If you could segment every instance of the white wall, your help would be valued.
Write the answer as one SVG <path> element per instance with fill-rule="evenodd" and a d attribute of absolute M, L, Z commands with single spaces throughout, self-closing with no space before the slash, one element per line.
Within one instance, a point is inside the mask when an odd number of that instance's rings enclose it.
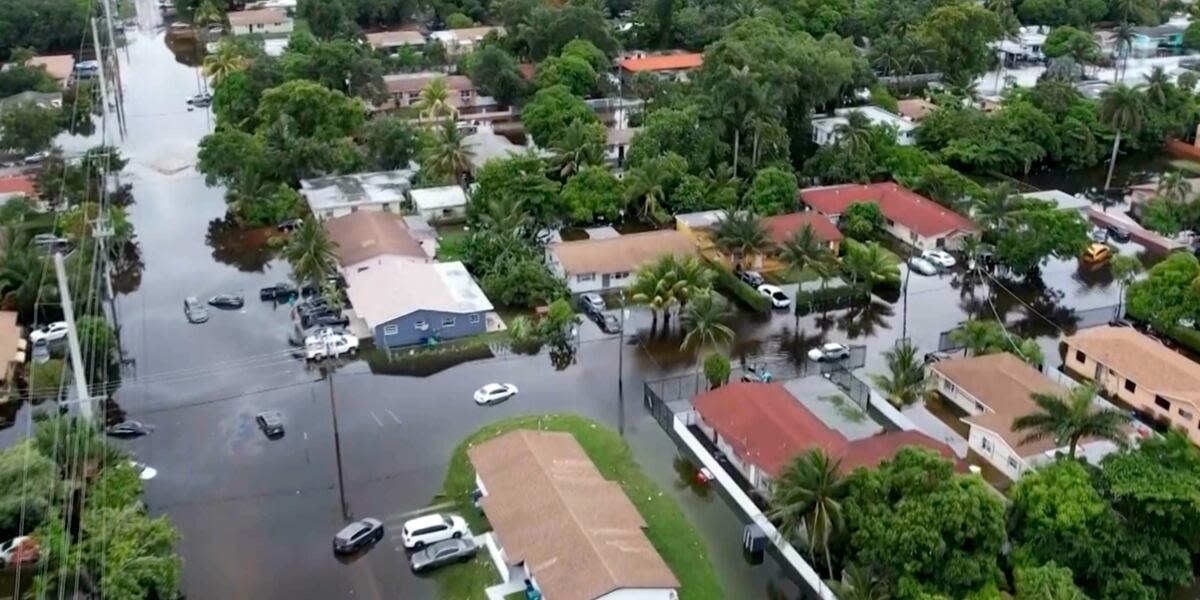
<path fill-rule="evenodd" d="M 419 214 L 430 223 L 452 219 L 460 219 L 466 217 L 466 210 L 465 206 L 449 207 L 418 210 Z"/>
<path fill-rule="evenodd" d="M 232 26 L 232 34 L 237 35 L 258 34 L 262 35 L 277 34 L 290 34 L 293 30 L 293 21 L 289 19 L 277 24 L 240 26 Z"/>
<path fill-rule="evenodd" d="M 979 454 L 1011 480 L 1016 480 L 1029 468 L 1025 461 L 998 435 L 986 429 L 972 425 L 970 431 L 968 441 L 970 448 Z"/>
<path fill-rule="evenodd" d="M 940 394 L 951 401 L 969 414 L 974 415 L 983 413 L 989 410 L 986 406 L 960 388 L 955 385 L 948 379 L 935 370 L 929 369 L 929 375 L 931 380 Z"/>
<path fill-rule="evenodd" d="M 321 209 L 318 216 L 323 219 L 327 219 L 340 217 L 348 215 L 358 211 L 380 211 L 391 212 L 397 214 L 402 214 L 401 200 L 392 202 L 373 204 L 360 204 L 352 206 L 341 206 Z"/>
<path fill-rule="evenodd" d="M 620 589 L 601 596 L 598 600 L 678 600 L 678 595 L 675 589 L 641 588 L 628 588 L 626 589 Z"/>
<path fill-rule="evenodd" d="M 754 465 L 744 462 L 725 439 L 715 433 L 713 428 L 709 426 L 697 412 L 694 423 L 710 442 L 716 439 L 715 443 L 717 447 L 726 457 L 729 463 L 733 466 L 756 488 L 767 491 L 769 483 L 769 477 Z"/>
<path fill-rule="evenodd" d="M 625 288 L 631 285 L 635 279 L 634 272 L 629 272 L 624 276 L 620 273 L 608 273 L 608 285 L 605 285 L 604 274 L 599 273 L 576 275 L 566 275 L 560 268 L 557 273 L 560 277 L 564 277 L 571 294 L 579 294 L 589 292 L 598 292 L 608 290 L 615 290 Z"/>

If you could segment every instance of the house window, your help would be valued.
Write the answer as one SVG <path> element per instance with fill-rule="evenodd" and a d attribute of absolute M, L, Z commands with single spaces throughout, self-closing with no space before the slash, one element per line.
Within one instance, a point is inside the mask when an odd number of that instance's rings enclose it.
<path fill-rule="evenodd" d="M 429 328 L 428 323 L 424 320 L 416 320 L 414 323 L 414 328 L 418 330 L 425 330 Z"/>
<path fill-rule="evenodd" d="M 1009 468 L 1013 470 L 1019 470 L 1019 465 L 1018 461 L 1014 458 L 1010 456 L 1007 461 Z"/>
<path fill-rule="evenodd" d="M 459 92 L 460 96 L 460 101 L 464 103 L 469 103 L 471 99 L 471 95 L 472 95 L 470 90 L 463 90 Z"/>
<path fill-rule="evenodd" d="M 1165 410 L 1170 411 L 1171 405 L 1169 401 L 1160 396 L 1156 396 L 1154 402 L 1155 405 Z"/>
<path fill-rule="evenodd" d="M 480 323 L 481 319 L 481 315 L 477 314 L 478 313 L 469 315 L 468 320 L 469 324 L 476 324 Z"/>
<path fill-rule="evenodd" d="M 957 388 L 955 384 L 948 379 L 942 379 L 942 387 L 946 394 L 950 395 L 957 393 Z"/>
<path fill-rule="evenodd" d="M 1193 413 L 1189 411 L 1182 409 L 1178 409 L 1178 414 L 1183 418 L 1189 421 L 1193 419 Z"/>
<path fill-rule="evenodd" d="M 441 323 L 442 327 L 454 327 L 456 324 L 456 317 L 444 317 Z"/>
<path fill-rule="evenodd" d="M 1132 393 L 1136 391 L 1136 383 L 1131 380 L 1126 379 L 1124 385 L 1125 390 Z"/>
<path fill-rule="evenodd" d="M 595 272 L 582 274 L 577 275 L 577 282 L 587 282 L 594 281 L 595 277 Z"/>
<path fill-rule="evenodd" d="M 980 413 L 982 413 L 986 411 L 986 407 L 984 405 L 977 401 L 975 401 L 974 404 L 975 409 Z"/>
<path fill-rule="evenodd" d="M 627 278 L 630 274 L 630 272 L 626 271 L 624 272 L 618 272 L 613 275 L 614 280 L 615 279 L 622 279 Z"/>
<path fill-rule="evenodd" d="M 454 209 L 448 208 L 446 208 L 442 210 L 442 216 L 445 217 L 450 217 L 454 216 L 455 212 Z"/>
<path fill-rule="evenodd" d="M 981 437 L 981 446 L 984 451 L 989 453 L 989 454 L 993 452 L 995 448 L 994 444 L 989 437 Z"/>
<path fill-rule="evenodd" d="M 398 334 L 398 325 L 392 324 L 388 324 L 383 327 L 383 334 L 386 336 L 394 335 Z"/>
<path fill-rule="evenodd" d="M 1085 353 L 1080 350 L 1076 350 L 1075 354 L 1075 358 L 1078 362 L 1082 363 L 1086 362 L 1087 358 Z"/>

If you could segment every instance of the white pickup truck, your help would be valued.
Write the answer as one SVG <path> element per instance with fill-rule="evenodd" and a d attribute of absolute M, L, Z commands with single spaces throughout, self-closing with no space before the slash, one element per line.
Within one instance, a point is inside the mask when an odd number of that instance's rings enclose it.
<path fill-rule="evenodd" d="M 344 354 L 353 355 L 357 352 L 359 345 L 359 340 L 354 336 L 343 334 L 326 334 L 306 337 L 304 351 L 306 360 L 321 360 L 331 357 L 338 357 Z"/>

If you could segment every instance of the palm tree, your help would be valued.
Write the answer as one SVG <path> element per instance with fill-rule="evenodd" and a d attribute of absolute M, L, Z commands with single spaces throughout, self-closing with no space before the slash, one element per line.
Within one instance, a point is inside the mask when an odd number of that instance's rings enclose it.
<path fill-rule="evenodd" d="M 1121 60 L 1121 64 L 1119 68 L 1114 68 L 1114 83 L 1124 78 L 1124 73 L 1127 68 L 1129 56 L 1132 50 L 1132 44 L 1135 36 L 1131 24 L 1126 20 L 1119 24 L 1115 31 L 1114 40 L 1115 48 Z"/>
<path fill-rule="evenodd" d="M 294 277 L 297 282 L 310 284 L 319 288 L 327 278 L 336 272 L 338 261 L 337 244 L 331 240 L 323 226 L 314 218 L 309 215 L 293 232 L 284 251 L 284 255 L 292 267 Z"/>
<path fill-rule="evenodd" d="M 742 261 L 750 256 L 760 254 L 770 249 L 773 245 L 764 227 L 756 215 L 747 211 L 728 211 L 725 218 L 719 223 L 714 233 L 714 243 L 718 249 L 730 255 L 732 261 L 739 270 L 742 266 Z"/>
<path fill-rule="evenodd" d="M 875 576 L 871 569 L 850 563 L 845 566 L 840 581 L 830 580 L 826 582 L 839 600 L 890 600 L 891 596 L 887 589 L 886 582 Z"/>
<path fill-rule="evenodd" d="M 975 221 L 989 229 L 1002 230 L 1011 225 L 1016 213 L 1022 208 L 1022 202 L 1011 183 L 1003 182 L 986 190 L 975 199 L 974 208 Z"/>
<path fill-rule="evenodd" d="M 822 448 L 813 448 L 801 454 L 788 463 L 770 487 L 770 510 L 767 516 L 780 524 L 780 532 L 787 537 L 805 539 L 808 545 L 810 559 L 815 565 L 815 556 L 818 549 L 825 555 L 827 570 L 831 578 L 833 573 L 830 544 L 833 537 L 840 534 L 844 526 L 842 501 L 846 498 L 849 481 L 842 477 L 840 460 L 834 460 Z"/>
<path fill-rule="evenodd" d="M 872 382 L 887 395 L 889 401 L 898 407 L 903 407 L 914 403 L 920 399 L 924 388 L 924 370 L 917 346 L 906 340 L 902 340 L 892 349 L 883 353 L 888 366 L 889 375 L 871 375 Z"/>
<path fill-rule="evenodd" d="M 1118 284 L 1120 288 L 1120 294 L 1118 300 L 1117 313 L 1118 319 L 1121 315 L 1121 311 L 1126 289 L 1137 277 L 1143 271 L 1143 264 L 1135 257 L 1124 254 L 1119 254 L 1110 261 L 1110 267 L 1113 278 Z"/>
<path fill-rule="evenodd" d="M 1025 362 L 1039 369 L 1040 370 L 1045 361 L 1043 352 L 1040 345 L 1036 340 L 1029 338 L 1020 338 L 1015 336 L 1006 339 L 1009 343 L 1013 352 Z"/>
<path fill-rule="evenodd" d="M 648 221 L 656 221 L 663 217 L 662 205 L 665 200 L 666 191 L 670 185 L 672 174 L 663 167 L 659 161 L 651 160 L 640 166 L 628 171 L 624 179 L 626 186 L 626 199 L 630 202 L 637 202 L 640 206 L 640 214 L 642 219 Z"/>
<path fill-rule="evenodd" d="M 864 283 L 872 292 L 879 284 L 894 284 L 899 282 L 900 276 L 900 269 L 894 258 L 875 241 L 865 244 L 850 246 L 842 262 L 843 271 L 847 274 L 854 283 Z"/>
<path fill-rule="evenodd" d="M 196 26 L 201 28 L 211 24 L 223 22 L 225 17 L 220 8 L 210 0 L 205 0 L 195 7 L 193 14 L 193 22 Z"/>
<path fill-rule="evenodd" d="M 433 130 L 429 145 L 424 153 L 423 162 L 424 167 L 430 170 L 438 179 L 453 179 L 457 184 L 462 185 L 464 174 L 471 169 L 474 153 L 473 149 L 474 145 L 466 142 L 466 133 L 451 120 L 446 120 Z"/>
<path fill-rule="evenodd" d="M 835 133 L 838 144 L 844 151 L 847 156 L 860 156 L 864 151 L 869 150 L 873 130 L 871 121 L 860 111 L 850 111 L 846 116 L 846 123 L 836 126 Z"/>
<path fill-rule="evenodd" d="M 570 177 L 586 166 L 602 164 L 604 152 L 603 143 L 591 134 L 592 125 L 577 118 L 570 123 L 552 143 L 550 148 L 553 152 L 551 162 L 557 175 L 564 180 Z"/>
<path fill-rule="evenodd" d="M 1029 431 L 1021 444 L 1034 442 L 1049 438 L 1059 445 L 1068 444 L 1068 457 L 1074 458 L 1079 440 L 1088 436 L 1112 441 L 1123 446 L 1127 437 L 1123 429 L 1129 418 L 1120 411 L 1102 407 L 1093 402 L 1098 390 L 1093 383 L 1076 387 L 1064 396 L 1041 393 L 1031 394 L 1031 398 L 1038 407 L 1038 411 L 1014 419 L 1012 426 L 1013 431 Z"/>
<path fill-rule="evenodd" d="M 827 245 L 818 236 L 810 224 L 805 224 L 802 228 L 794 233 L 779 247 L 778 253 L 779 259 L 789 266 L 795 273 L 799 273 L 811 265 L 822 260 L 830 253 Z"/>
<path fill-rule="evenodd" d="M 204 74 L 211 79 L 214 87 L 219 86 L 225 77 L 232 73 L 246 69 L 250 61 L 244 56 L 230 43 L 222 41 L 216 53 L 205 57 L 203 64 Z"/>
<path fill-rule="evenodd" d="M 723 322 L 728 315 L 724 305 L 717 300 L 712 293 L 708 293 L 691 302 L 684 313 L 682 318 L 686 333 L 679 348 L 685 351 L 697 348 L 697 388 L 699 388 L 699 378 L 705 356 L 703 350 L 707 346 L 717 348 L 732 341 L 735 333 Z"/>
<path fill-rule="evenodd" d="M 17 311 L 23 323 L 32 323 L 35 319 L 35 309 L 39 299 L 46 301 L 56 299 L 58 294 L 55 278 L 51 276 L 44 276 L 48 269 L 53 274 L 53 268 L 49 266 L 49 258 L 40 255 L 30 246 L 28 236 L 13 227 L 6 227 L 3 233 L 6 247 L 0 260 L 0 303 L 4 308 Z"/>
<path fill-rule="evenodd" d="M 991 353 L 996 351 L 1000 342 L 999 326 L 996 322 L 976 319 L 970 319 L 948 333 L 950 341 L 964 349 L 964 355 L 968 354 L 975 356 Z"/>
<path fill-rule="evenodd" d="M 664 327 L 669 327 L 670 310 L 686 306 L 691 299 L 707 295 L 711 287 L 713 275 L 696 257 L 678 259 L 672 255 L 666 254 L 652 262 L 644 264 L 638 271 L 631 289 L 631 301 L 648 306 L 652 312 L 652 329 L 656 328 L 660 310 L 663 315 Z"/>
<path fill-rule="evenodd" d="M 1102 121 L 1115 130 L 1115 134 L 1110 162 L 1104 189 L 1106 191 L 1110 188 L 1122 136 L 1125 133 L 1133 133 L 1141 128 L 1144 114 L 1143 108 L 1144 100 L 1141 93 L 1137 89 L 1129 87 L 1123 84 L 1117 84 L 1103 92 L 1101 96 L 1100 113 Z"/>
<path fill-rule="evenodd" d="M 733 175 L 737 176 L 740 152 L 741 132 L 746 120 L 753 98 L 745 92 L 755 86 L 748 64 L 740 68 L 729 66 L 729 76 L 721 87 L 721 93 L 716 97 L 712 107 L 720 125 L 732 131 L 733 135 Z"/>
<path fill-rule="evenodd" d="M 1173 87 L 1170 77 L 1162 66 L 1155 66 L 1150 73 L 1146 77 L 1143 95 L 1145 99 L 1151 106 L 1162 107 L 1167 104 L 1167 98 Z"/>
<path fill-rule="evenodd" d="M 1181 171 L 1171 171 L 1162 175 L 1159 180 L 1156 187 L 1156 192 L 1157 196 L 1169 201 L 1177 202 L 1177 203 L 1185 201 L 1188 195 L 1192 193 L 1192 189 L 1191 184 Z"/>
<path fill-rule="evenodd" d="M 451 100 L 451 94 L 445 77 L 435 77 L 421 91 L 415 106 L 420 119 L 435 120 L 445 118 L 453 120 L 458 111 Z"/>

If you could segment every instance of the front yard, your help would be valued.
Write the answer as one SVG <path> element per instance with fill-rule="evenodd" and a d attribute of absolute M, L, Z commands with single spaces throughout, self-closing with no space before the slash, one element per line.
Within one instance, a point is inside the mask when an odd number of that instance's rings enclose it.
<path fill-rule="evenodd" d="M 673 499 L 665 494 L 641 469 L 634 460 L 628 447 L 617 433 L 586 418 L 562 414 L 510 418 L 487 425 L 466 438 L 452 454 L 442 493 L 433 502 L 451 501 L 457 504 L 459 513 L 468 521 L 474 534 L 489 531 L 486 521 L 473 505 L 469 494 L 475 487 L 474 472 L 466 454 L 469 447 L 516 429 L 527 429 L 568 432 L 573 435 L 605 478 L 619 483 L 647 523 L 646 535 L 680 582 L 679 594 L 682 600 L 719 600 L 725 596 L 708 557 L 708 550 Z M 485 599 L 484 588 L 499 583 L 499 577 L 484 550 L 471 562 L 443 569 L 434 574 L 441 588 L 443 598 L 450 600 Z"/>

